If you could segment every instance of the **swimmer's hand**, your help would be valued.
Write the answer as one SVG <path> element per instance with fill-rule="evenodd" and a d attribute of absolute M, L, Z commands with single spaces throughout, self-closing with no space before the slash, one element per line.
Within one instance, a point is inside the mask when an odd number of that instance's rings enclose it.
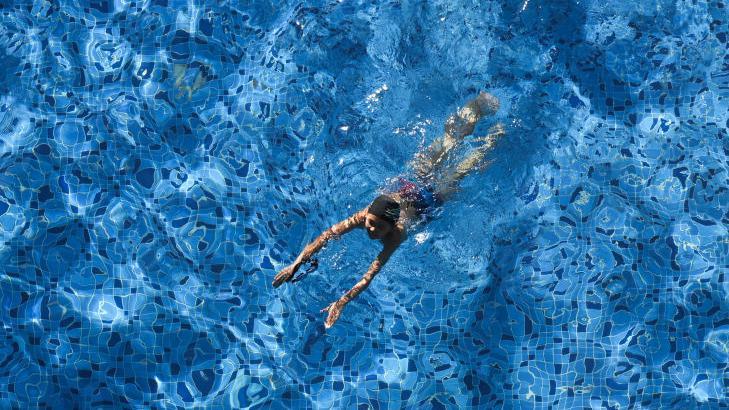
<path fill-rule="evenodd" d="M 323 312 L 327 311 L 329 313 L 327 318 L 325 322 L 325 328 L 330 328 L 338 319 L 340 317 L 341 311 L 346 304 L 341 299 L 331 303 L 325 308 L 320 311 Z"/>
<path fill-rule="evenodd" d="M 283 269 L 276 275 L 272 283 L 272 285 L 276 288 L 285 282 L 290 281 L 293 277 L 293 276 L 299 268 L 301 266 L 301 262 L 297 261 Z"/>

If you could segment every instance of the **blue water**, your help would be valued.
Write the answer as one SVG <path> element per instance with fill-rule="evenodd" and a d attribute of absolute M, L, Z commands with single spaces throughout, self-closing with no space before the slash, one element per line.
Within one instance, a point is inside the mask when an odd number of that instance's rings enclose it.
<path fill-rule="evenodd" d="M 729 407 L 729 213 L 729 135 L 728 4 L 721 1 L 397 1 L 230 2 L 120 1 L 0 2 L 0 408 L 187 408 L 489 409 L 494 408 L 619 409 L 707 409 Z M 348 305 L 334 327 L 325 330 L 321 310 L 357 282 L 379 250 L 362 230 L 349 234 L 319 252 L 319 267 L 298 283 L 273 289 L 271 279 L 324 229 L 370 203 L 385 179 L 404 172 L 406 160 L 442 133 L 446 117 L 484 89 L 501 99 L 500 111 L 477 125 L 477 136 L 499 121 L 508 132 L 490 155 L 494 162 L 486 171 L 469 175 L 435 220 L 415 230 L 365 292 Z"/>

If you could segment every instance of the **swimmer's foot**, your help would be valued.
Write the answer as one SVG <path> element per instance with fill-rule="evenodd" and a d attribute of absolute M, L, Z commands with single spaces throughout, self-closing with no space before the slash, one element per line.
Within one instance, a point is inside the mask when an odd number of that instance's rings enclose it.
<path fill-rule="evenodd" d="M 458 164 L 456 168 L 455 175 L 460 179 L 469 173 L 473 171 L 480 171 L 488 167 L 493 161 L 493 160 L 482 161 L 488 150 L 482 148 L 484 147 L 479 147 L 472 152 L 468 157 Z"/>
<path fill-rule="evenodd" d="M 494 115 L 498 110 L 500 106 L 499 99 L 493 95 L 489 93 L 483 91 L 476 97 L 475 101 L 478 107 L 481 114 L 487 116 Z"/>
<path fill-rule="evenodd" d="M 488 136 L 477 137 L 473 138 L 473 141 L 478 142 L 483 142 L 483 145 L 480 146 L 479 149 L 488 149 L 492 148 L 496 141 L 505 135 L 506 133 L 504 126 L 500 122 L 490 127 Z"/>
<path fill-rule="evenodd" d="M 455 113 L 448 117 L 445 124 L 445 133 L 452 138 L 455 143 L 459 143 L 465 136 L 470 135 L 473 131 L 477 122 L 483 117 L 495 114 L 499 108 L 499 100 L 494 96 L 486 92 L 481 92 L 478 96 L 471 100 L 467 103 Z"/>
<path fill-rule="evenodd" d="M 483 161 L 483 159 L 487 153 L 491 151 L 498 140 L 506 134 L 505 129 L 501 123 L 497 123 L 489 129 L 489 133 L 487 136 L 474 138 L 473 140 L 482 142 L 484 143 L 472 151 L 467 158 L 457 165 L 455 173 L 459 178 L 461 178 L 471 171 L 480 171 L 488 167 L 494 161 L 492 160 Z"/>

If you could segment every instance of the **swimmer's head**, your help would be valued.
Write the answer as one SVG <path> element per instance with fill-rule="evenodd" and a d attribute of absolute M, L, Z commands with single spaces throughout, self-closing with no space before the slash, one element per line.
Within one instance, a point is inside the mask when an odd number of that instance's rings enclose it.
<path fill-rule="evenodd" d="M 399 217 L 400 209 L 399 203 L 387 195 L 380 195 L 369 205 L 365 220 L 365 228 L 368 234 L 371 239 L 379 239 L 383 238 L 393 230 Z"/>

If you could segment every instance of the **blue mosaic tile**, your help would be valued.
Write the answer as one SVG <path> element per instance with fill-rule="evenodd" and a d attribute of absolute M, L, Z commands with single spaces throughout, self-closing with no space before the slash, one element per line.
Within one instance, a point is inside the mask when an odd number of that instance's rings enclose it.
<path fill-rule="evenodd" d="M 546 409 L 729 408 L 729 317 L 728 244 L 729 68 L 727 6 L 724 1 L 432 1 L 194 2 L 173 0 L 28 2 L 0 1 L 0 408 L 89 409 L 286 409 L 290 408 L 423 409 L 542 408 Z M 403 172 L 410 157 L 442 134 L 447 117 L 482 90 L 495 94 L 502 103 L 497 114 L 476 124 L 475 136 L 499 122 L 507 134 L 489 155 L 492 165 L 463 179 L 460 190 L 430 223 L 419 225 L 368 288 L 346 307 L 337 323 L 327 330 L 321 310 L 356 283 L 378 251 L 363 232 L 354 232 L 322 249 L 302 280 L 274 290 L 270 281 L 320 232 L 370 203 L 386 179 Z"/>

